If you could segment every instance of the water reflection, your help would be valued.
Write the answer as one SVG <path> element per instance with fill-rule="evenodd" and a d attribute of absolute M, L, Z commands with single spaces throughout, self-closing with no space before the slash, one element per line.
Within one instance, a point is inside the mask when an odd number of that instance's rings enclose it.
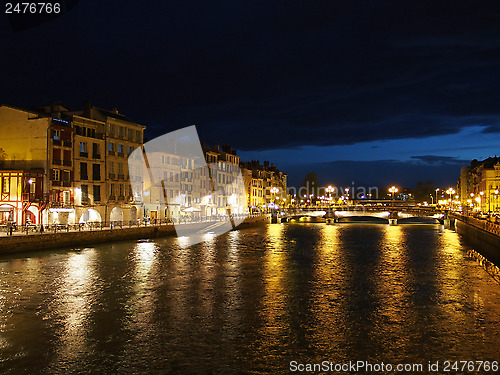
<path fill-rule="evenodd" d="M 54 346 L 58 349 L 55 355 L 55 362 L 71 368 L 82 354 L 91 351 L 88 333 L 92 322 L 89 318 L 94 305 L 98 304 L 100 290 L 95 268 L 95 260 L 96 256 L 95 249 L 86 249 L 78 253 L 70 253 L 62 265 L 62 274 L 49 308 L 57 328 L 58 343 Z"/>
<path fill-rule="evenodd" d="M 104 245 L 80 251 L 50 252 L 33 257 L 0 263 L 0 371 L 7 374 L 30 373 L 238 373 L 288 373 L 289 360 L 314 361 L 326 359 L 334 361 L 363 360 L 394 362 L 423 362 L 440 359 L 495 359 L 500 343 L 500 294 L 498 285 L 478 266 L 464 257 L 464 248 L 456 234 L 437 225 L 405 225 L 397 226 L 362 224 L 325 225 L 300 223 L 276 225 L 231 232 L 219 237 L 207 235 L 204 242 L 191 245 L 182 239 L 172 238 Z"/>

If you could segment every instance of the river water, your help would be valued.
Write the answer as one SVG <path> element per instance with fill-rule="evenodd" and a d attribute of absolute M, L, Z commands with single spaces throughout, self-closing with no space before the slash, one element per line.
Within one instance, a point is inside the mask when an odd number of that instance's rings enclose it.
<path fill-rule="evenodd" d="M 16 258 L 3 258 L 0 267 L 0 372 L 4 374 L 242 374 L 288 374 L 292 363 L 367 361 L 371 363 L 415 364 L 440 361 L 441 370 L 445 360 L 499 360 L 500 334 L 500 286 L 482 268 L 465 256 L 466 246 L 457 234 L 438 225 L 409 225 L 391 226 L 376 224 L 271 224 L 265 226 L 230 232 L 219 237 L 208 237 L 206 242 L 190 246 L 186 238 L 165 238 L 152 241 L 122 242 L 79 249 L 52 250 Z"/>

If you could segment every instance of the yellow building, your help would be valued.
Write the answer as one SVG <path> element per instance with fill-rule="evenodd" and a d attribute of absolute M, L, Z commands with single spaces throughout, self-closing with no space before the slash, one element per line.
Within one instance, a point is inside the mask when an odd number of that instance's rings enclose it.
<path fill-rule="evenodd" d="M 460 199 L 463 207 L 467 207 L 471 210 L 486 212 L 493 211 L 497 212 L 500 211 L 500 158 L 495 157 L 491 157 L 481 161 L 475 160 L 471 162 L 471 167 L 462 167 L 459 183 Z"/>

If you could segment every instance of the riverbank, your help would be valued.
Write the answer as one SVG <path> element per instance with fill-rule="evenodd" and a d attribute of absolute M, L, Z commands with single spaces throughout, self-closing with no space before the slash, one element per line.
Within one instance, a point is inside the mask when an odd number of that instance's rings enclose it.
<path fill-rule="evenodd" d="M 112 228 L 108 227 L 94 230 L 48 232 L 42 233 L 28 234 L 0 237 L 0 254 L 9 254 L 42 250 L 65 247 L 78 247 L 101 243 L 131 240 L 149 239 L 167 236 L 176 236 L 176 231 L 173 224 L 163 224 L 161 225 L 149 225 L 137 227 L 117 228 L 119 227 Z M 240 229 L 269 223 L 269 215 L 250 216 L 235 229 Z M 183 226 L 183 229 L 195 232 L 206 227 L 206 223 L 202 222 L 193 223 L 177 224 Z"/>
<path fill-rule="evenodd" d="M 485 265 L 490 263 L 496 265 L 496 267 L 500 266 L 500 226 L 496 224 L 487 221 L 465 216 L 455 214 L 452 218 L 455 218 L 455 230 L 464 240 L 468 245 L 475 248 L 474 252 L 481 256 L 472 256 L 486 271 L 490 272 Z"/>

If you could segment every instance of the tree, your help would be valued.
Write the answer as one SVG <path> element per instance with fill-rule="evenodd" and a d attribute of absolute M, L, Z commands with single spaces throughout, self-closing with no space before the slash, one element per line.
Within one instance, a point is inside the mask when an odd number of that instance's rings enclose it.
<path fill-rule="evenodd" d="M 436 184 L 435 182 L 428 180 L 429 181 L 422 182 L 418 182 L 414 190 L 414 196 L 416 201 L 419 202 L 427 201 L 428 202 L 432 202 L 431 196 L 433 197 L 435 196 Z"/>

